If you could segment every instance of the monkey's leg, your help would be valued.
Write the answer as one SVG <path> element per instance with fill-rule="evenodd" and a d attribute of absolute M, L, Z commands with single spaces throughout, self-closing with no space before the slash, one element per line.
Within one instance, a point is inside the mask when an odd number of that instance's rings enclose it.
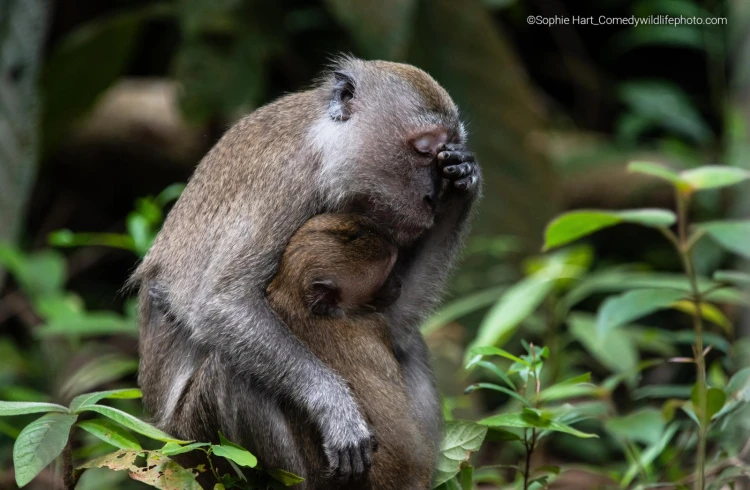
<path fill-rule="evenodd" d="M 442 416 L 427 347 L 419 330 L 420 324 L 438 302 L 449 273 L 461 247 L 466 232 L 473 205 L 479 195 L 481 183 L 481 173 L 472 153 L 460 145 L 447 145 L 444 151 L 438 154 L 438 170 L 445 186 L 437 206 L 435 225 L 429 230 L 409 250 L 401 251 L 397 270 L 402 279 L 401 297 L 388 309 L 394 345 L 394 352 L 401 365 L 413 406 L 434 441 L 439 441 Z"/>

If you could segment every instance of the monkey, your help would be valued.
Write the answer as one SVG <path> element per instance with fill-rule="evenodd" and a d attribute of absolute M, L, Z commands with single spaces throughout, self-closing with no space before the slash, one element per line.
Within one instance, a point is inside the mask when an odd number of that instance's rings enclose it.
<path fill-rule="evenodd" d="M 269 460 L 283 461 L 286 467 L 300 467 L 298 442 L 280 406 L 293 405 L 318 430 L 329 473 L 343 479 L 362 476 L 373 456 L 373 435 L 351 389 L 342 377 L 311 352 L 270 307 L 266 292 L 292 234 L 314 215 L 345 211 L 368 217 L 390 232 L 399 251 L 393 269 L 403 282 L 400 297 L 383 311 L 389 325 L 393 349 L 412 405 L 431 441 L 439 440 L 442 416 L 428 350 L 418 326 L 437 304 L 469 226 L 471 215 L 481 192 L 481 172 L 473 153 L 466 146 L 467 133 L 455 103 L 441 86 L 423 70 L 405 64 L 340 57 L 309 90 L 285 95 L 236 122 L 203 158 L 129 282 L 139 286 L 140 361 L 139 379 L 145 407 L 159 427 L 182 439 L 213 440 L 217 436 L 208 430 L 218 425 L 228 438 L 256 452 L 262 445 Z M 213 384 L 200 384 L 204 393 L 191 388 L 196 373 L 216 377 Z M 221 361 L 222 372 L 212 372 Z"/>
<path fill-rule="evenodd" d="M 326 466 L 318 435 L 305 421 L 305 414 L 290 409 L 288 417 L 301 450 L 304 468 L 286 468 L 305 478 L 305 489 L 397 490 L 422 490 L 430 488 L 437 448 L 422 427 L 417 413 L 412 410 L 399 364 L 394 357 L 386 316 L 379 312 L 395 302 L 400 294 L 400 280 L 391 272 L 397 256 L 397 248 L 372 220 L 360 215 L 324 214 L 307 221 L 293 236 L 281 259 L 279 271 L 268 287 L 269 304 L 294 334 L 312 353 L 346 380 L 376 440 L 378 449 L 372 456 L 372 466 L 364 478 L 348 482 L 338 482 L 325 477 Z M 361 467 L 351 469 L 354 474 L 364 474 L 367 454 L 343 463 Z M 258 458 L 264 460 L 263 447 Z"/>

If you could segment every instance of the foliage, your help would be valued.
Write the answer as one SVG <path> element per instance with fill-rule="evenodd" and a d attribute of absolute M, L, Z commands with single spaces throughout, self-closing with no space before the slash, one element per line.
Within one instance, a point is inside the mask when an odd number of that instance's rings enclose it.
<path fill-rule="evenodd" d="M 619 446 L 629 464 L 609 469 L 609 476 L 624 487 L 673 483 L 682 489 L 692 482 L 696 489 L 719 488 L 748 470 L 735 456 L 746 449 L 729 442 L 725 430 L 748 415 L 748 368 L 738 369 L 731 378 L 725 369 L 732 369 L 727 353 L 735 331 L 721 304 L 750 305 L 750 299 L 742 288 L 750 284 L 750 275 L 737 271 L 717 271 L 712 278 L 700 276 L 695 267 L 693 253 L 700 240 L 709 236 L 728 251 L 745 255 L 750 221 L 726 220 L 688 225 L 688 207 L 696 192 L 731 186 L 750 179 L 750 172 L 731 167 L 707 166 L 679 172 L 646 161 L 630 164 L 630 170 L 668 181 L 676 191 L 677 213 L 661 209 L 618 211 L 597 210 L 568 212 L 553 220 L 547 228 L 545 249 L 565 245 L 607 227 L 626 222 L 658 229 L 668 240 L 683 263 L 684 275 L 639 272 L 634 264 L 589 273 L 591 250 L 577 245 L 527 262 L 527 277 L 505 290 L 486 314 L 468 354 L 468 369 L 499 379 L 499 384 L 481 381 L 470 386 L 467 391 L 490 390 L 507 396 L 506 409 L 478 422 L 489 427 L 488 440 L 501 427 L 503 439 L 521 444 L 521 464 L 502 465 L 502 472 L 511 474 L 510 481 L 522 488 L 545 488 L 567 468 L 555 466 L 553 471 L 534 473 L 530 458 L 543 436 L 560 433 L 582 438 L 595 436 L 570 427 L 571 422 L 599 423 L 599 432 Z M 658 385 L 637 386 L 639 372 L 669 365 L 692 364 L 696 370 L 694 383 L 676 386 Z M 571 368 L 563 357 L 575 357 L 569 349 L 574 340 L 611 373 L 598 384 L 590 383 L 591 375 L 579 373 L 560 383 L 560 374 Z M 670 330 L 633 325 L 637 321 L 669 309 L 687 314 L 693 321 L 692 330 Z M 519 357 L 501 348 L 513 338 L 522 323 L 552 345 L 544 349 L 522 341 L 526 354 Z M 611 404 L 615 389 L 624 381 L 634 401 L 649 401 L 628 414 L 616 415 Z M 595 316 L 576 308 L 595 293 L 609 294 L 600 304 Z M 692 357 L 675 355 L 685 343 L 692 343 Z M 713 349 L 722 356 L 707 369 L 708 355 Z M 678 454 L 694 453 L 694 471 L 688 468 L 689 458 L 678 459 Z M 639 349 L 657 355 L 649 361 L 639 361 Z M 543 385 L 545 363 L 553 366 L 546 378 L 550 386 Z M 507 369 L 487 357 L 512 362 Z M 450 488 L 468 488 L 455 478 Z M 746 423 L 738 423 L 742 434 L 750 429 Z M 495 474 L 492 481 L 501 481 L 504 475 Z M 729 466 L 742 470 L 727 473 Z"/>
<path fill-rule="evenodd" d="M 172 461 L 170 457 L 193 451 L 203 451 L 212 474 L 223 488 L 242 488 L 246 489 L 281 488 L 301 482 L 301 478 L 287 472 L 279 471 L 264 473 L 256 472 L 247 477 L 238 470 L 236 475 L 220 474 L 214 463 L 214 456 L 226 459 L 235 467 L 257 468 L 257 460 L 250 452 L 219 434 L 220 444 L 200 443 L 178 439 L 121 410 L 97 403 L 105 399 L 129 399 L 140 398 L 141 394 L 138 389 L 122 389 L 83 394 L 73 399 L 68 407 L 51 403 L 0 401 L 0 417 L 40 413 L 46 414 L 27 425 L 16 438 L 13 454 L 16 482 L 19 487 L 25 487 L 44 467 L 65 452 L 64 478 L 68 489 L 74 488 L 83 470 L 93 468 L 108 468 L 115 471 L 128 471 L 132 478 L 157 488 L 168 490 L 199 489 L 196 477 L 207 470 L 202 465 L 196 468 L 185 468 Z M 74 428 L 82 429 L 104 442 L 120 450 L 98 457 L 73 470 L 72 462 L 72 437 Z M 167 442 L 163 447 L 153 450 L 143 449 L 135 436 L 134 432 L 155 441 Z M 79 420 L 87 412 L 98 413 L 106 418 Z M 135 463 L 145 457 L 145 465 Z M 276 483 L 269 481 L 268 477 L 272 478 Z"/>

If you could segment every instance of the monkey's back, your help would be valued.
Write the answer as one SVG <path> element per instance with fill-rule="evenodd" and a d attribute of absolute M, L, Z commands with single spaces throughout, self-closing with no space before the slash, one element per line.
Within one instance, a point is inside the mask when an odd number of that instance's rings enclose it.
<path fill-rule="evenodd" d="M 372 429 L 379 445 L 367 481 L 338 486 L 333 482 L 320 479 L 326 465 L 319 436 L 309 424 L 304 414 L 292 414 L 294 430 L 298 431 L 303 444 L 310 488 L 373 490 L 413 490 L 429 488 L 434 465 L 431 443 L 422 430 L 419 419 L 412 410 L 400 366 L 394 356 L 388 326 L 383 316 L 374 312 L 354 317 L 338 318 L 310 315 L 303 322 L 276 308 L 271 295 L 270 303 L 293 332 L 317 356 L 346 380 Z"/>

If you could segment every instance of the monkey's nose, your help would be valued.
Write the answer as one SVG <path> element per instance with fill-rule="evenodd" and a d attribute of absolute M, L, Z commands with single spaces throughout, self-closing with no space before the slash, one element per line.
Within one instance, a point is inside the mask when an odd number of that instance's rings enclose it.
<path fill-rule="evenodd" d="M 424 199 L 424 201 L 430 208 L 433 212 L 435 209 L 435 200 L 433 196 L 429 195 L 425 195 L 423 199 Z"/>
<path fill-rule="evenodd" d="M 421 155 L 427 156 L 436 157 L 439 151 L 447 141 L 448 137 L 447 133 L 442 130 L 437 130 L 424 133 L 412 140 L 412 145 L 415 151 Z"/>

